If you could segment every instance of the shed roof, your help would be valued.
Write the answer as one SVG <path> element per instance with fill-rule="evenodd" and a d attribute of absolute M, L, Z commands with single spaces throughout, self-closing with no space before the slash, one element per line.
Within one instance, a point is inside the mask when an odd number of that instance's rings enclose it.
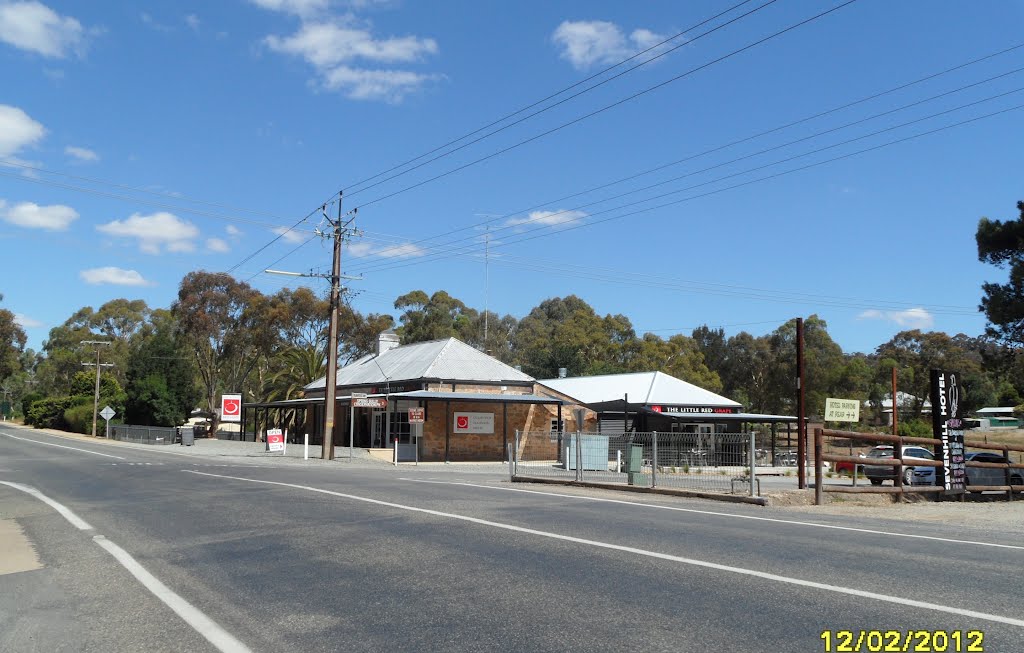
<path fill-rule="evenodd" d="M 338 370 L 336 378 L 336 387 L 384 384 L 388 382 L 437 379 L 471 382 L 489 382 L 530 383 L 534 381 L 532 377 L 454 338 L 448 338 L 395 347 L 381 354 L 371 354 L 363 357 Z M 325 388 L 325 377 L 306 385 L 305 390 L 316 390 Z"/>
<path fill-rule="evenodd" d="M 621 374 L 549 379 L 537 381 L 541 384 L 588 405 L 623 400 L 627 394 L 631 405 L 672 405 L 741 408 L 739 403 L 695 385 L 660 372 L 642 372 Z"/>
<path fill-rule="evenodd" d="M 1013 414 L 1015 407 L 1011 406 L 1009 407 L 988 407 L 982 408 L 976 411 L 976 414 L 981 415 L 997 415 L 1005 413 Z"/>

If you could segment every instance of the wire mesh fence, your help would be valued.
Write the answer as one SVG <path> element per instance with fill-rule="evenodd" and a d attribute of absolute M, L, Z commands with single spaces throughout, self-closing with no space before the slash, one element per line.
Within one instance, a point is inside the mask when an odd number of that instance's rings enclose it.
<path fill-rule="evenodd" d="M 563 480 L 749 494 L 752 466 L 769 464 L 769 458 L 757 445 L 752 433 L 638 433 L 606 434 L 551 432 L 518 432 L 513 449 L 512 476 L 559 479 Z"/>
<path fill-rule="evenodd" d="M 164 427 L 129 425 L 118 424 L 110 427 L 110 439 L 128 442 L 156 445 L 168 445 L 175 444 L 180 438 L 175 427 Z"/>

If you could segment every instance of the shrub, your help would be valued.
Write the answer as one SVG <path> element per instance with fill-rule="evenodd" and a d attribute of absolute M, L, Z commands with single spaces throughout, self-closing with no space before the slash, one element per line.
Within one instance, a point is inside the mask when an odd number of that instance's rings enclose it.
<path fill-rule="evenodd" d="M 88 403 L 75 405 L 68 408 L 64 411 L 63 418 L 68 430 L 75 432 L 86 434 L 91 434 L 92 430 L 93 406 L 91 401 Z M 103 425 L 103 418 L 98 418 L 98 429 L 102 429 Z"/>
<path fill-rule="evenodd" d="M 67 425 L 64 419 L 64 414 L 67 409 L 79 403 L 86 398 L 78 397 L 51 397 L 34 401 L 26 412 L 26 423 L 31 424 L 36 428 L 65 429 Z"/>

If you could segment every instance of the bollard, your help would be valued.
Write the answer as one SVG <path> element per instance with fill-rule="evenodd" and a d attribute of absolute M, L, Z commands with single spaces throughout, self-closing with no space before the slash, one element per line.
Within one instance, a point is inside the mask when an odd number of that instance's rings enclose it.
<path fill-rule="evenodd" d="M 397 468 L 398 464 L 398 438 L 396 437 L 394 441 L 394 451 L 393 455 L 394 461 L 393 463 Z"/>
<path fill-rule="evenodd" d="M 309 435 L 307 432 L 304 436 L 304 460 L 308 460 L 309 454 Z"/>
<path fill-rule="evenodd" d="M 753 497 L 757 496 L 755 488 L 756 477 L 755 472 L 755 465 L 756 447 L 755 434 L 752 430 L 750 433 L 749 465 L 750 479 L 750 496 Z"/>

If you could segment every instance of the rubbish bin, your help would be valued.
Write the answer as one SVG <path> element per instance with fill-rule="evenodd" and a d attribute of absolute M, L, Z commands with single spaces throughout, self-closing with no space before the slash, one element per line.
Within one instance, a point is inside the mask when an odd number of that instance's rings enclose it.
<path fill-rule="evenodd" d="M 181 433 L 181 446 L 191 446 L 194 444 L 195 434 L 195 427 L 183 427 L 180 429 Z"/>

